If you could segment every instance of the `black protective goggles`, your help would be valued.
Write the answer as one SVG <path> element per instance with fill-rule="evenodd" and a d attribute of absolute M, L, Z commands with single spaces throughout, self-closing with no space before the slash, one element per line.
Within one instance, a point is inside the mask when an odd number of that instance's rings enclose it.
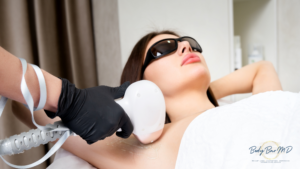
<path fill-rule="evenodd" d="M 153 59 L 157 59 L 171 53 L 172 52 L 178 49 L 178 41 L 182 42 L 183 41 L 188 41 L 193 51 L 197 51 L 201 53 L 202 53 L 202 49 L 201 47 L 196 40 L 191 37 L 185 36 L 181 37 L 176 39 L 172 38 L 170 38 L 161 40 L 152 45 L 147 52 L 145 61 L 142 68 L 142 73 L 141 75 L 142 77 L 146 68 L 150 63 Z"/>

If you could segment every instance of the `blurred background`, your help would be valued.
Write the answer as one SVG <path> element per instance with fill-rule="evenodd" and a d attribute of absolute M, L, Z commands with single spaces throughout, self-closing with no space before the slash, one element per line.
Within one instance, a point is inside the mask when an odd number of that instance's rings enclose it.
<path fill-rule="evenodd" d="M 246 65 L 262 60 L 266 60 L 272 62 L 279 76 L 284 91 L 300 92 L 300 10 L 300 0 L 184 0 L 71 0 L 0 0 L 0 46 L 16 56 L 24 58 L 29 62 L 37 65 L 56 76 L 66 78 L 80 88 L 85 88 L 100 85 L 119 86 L 122 70 L 134 45 L 139 39 L 150 31 L 168 29 L 175 31 L 180 34 L 194 37 L 203 48 L 203 53 L 211 74 L 211 81 L 216 80 Z M 30 129 L 11 114 L 11 106 L 9 102 L 3 115 L 0 119 L 0 140 Z M 29 150 L 22 154 L 5 157 L 9 162 L 20 165 L 30 164 L 41 158 L 53 145 L 49 144 Z M 225 97 L 218 100 L 220 105 L 231 103 L 249 97 L 252 93 L 243 93 Z M 35 169 L 44 169 L 53 161 L 53 157 L 37 167 Z M 0 169 L 10 169 L 10 168 L 0 160 Z"/>

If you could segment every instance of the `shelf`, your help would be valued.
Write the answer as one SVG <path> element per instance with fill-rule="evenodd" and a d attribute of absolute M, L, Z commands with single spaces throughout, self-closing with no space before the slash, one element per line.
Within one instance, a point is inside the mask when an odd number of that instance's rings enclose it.
<path fill-rule="evenodd" d="M 234 35 L 239 35 L 241 39 L 242 59 L 242 66 L 248 65 L 248 56 L 251 51 L 250 47 L 256 44 L 262 46 L 263 50 L 263 56 L 264 60 L 272 61 L 277 70 L 277 31 L 276 8 L 276 0 L 233 0 L 233 9 Z"/>

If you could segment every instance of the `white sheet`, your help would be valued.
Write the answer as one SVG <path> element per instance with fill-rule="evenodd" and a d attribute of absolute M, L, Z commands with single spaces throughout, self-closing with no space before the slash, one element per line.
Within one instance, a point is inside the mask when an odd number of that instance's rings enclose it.
<path fill-rule="evenodd" d="M 73 154 L 68 151 L 61 148 L 56 152 L 56 154 L 53 163 L 45 169 L 96 169 L 96 168 L 89 164 L 89 163 Z"/>
<path fill-rule="evenodd" d="M 232 169 L 253 168 L 257 169 L 300 168 L 300 93 L 296 93 L 285 91 L 270 91 L 257 94 L 231 104 L 211 109 L 201 114 L 192 121 L 185 132 L 182 139 L 176 162 L 176 169 L 192 169 L 196 168 L 223 169 Z M 294 147 L 288 154 L 280 154 L 276 159 L 274 154 L 266 154 L 264 157 L 258 153 L 250 154 L 250 147 L 257 146 L 256 150 L 267 141 L 275 141 L 270 143 L 265 143 L 271 146 L 274 151 L 277 147 L 275 142 L 284 147 L 290 146 Z M 268 161 L 265 157 L 269 158 L 275 158 Z"/>

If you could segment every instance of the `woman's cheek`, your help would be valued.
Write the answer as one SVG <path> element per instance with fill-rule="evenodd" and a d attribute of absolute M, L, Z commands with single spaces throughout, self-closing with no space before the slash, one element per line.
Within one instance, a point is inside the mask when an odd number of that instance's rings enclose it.
<path fill-rule="evenodd" d="M 171 68 L 165 68 L 167 69 L 163 70 L 159 73 L 157 73 L 156 80 L 157 81 L 156 83 L 158 86 L 162 91 L 165 96 L 169 95 L 173 95 L 177 90 L 181 84 L 182 82 L 181 78 L 177 72 Z"/>
<path fill-rule="evenodd" d="M 181 69 L 177 66 L 176 65 L 176 60 L 172 60 L 172 59 L 173 58 L 170 57 L 166 58 L 162 58 L 162 59 L 152 63 L 148 68 L 146 74 L 147 80 L 149 80 L 153 82 L 160 88 L 164 95 L 171 95 L 175 93 L 180 86 L 182 82 L 182 74 Z"/>

